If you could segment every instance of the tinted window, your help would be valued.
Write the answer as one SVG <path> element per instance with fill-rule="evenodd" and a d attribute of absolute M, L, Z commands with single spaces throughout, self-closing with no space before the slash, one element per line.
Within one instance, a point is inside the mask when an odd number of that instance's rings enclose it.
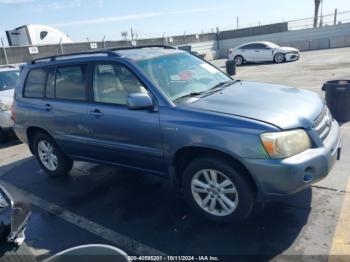
<path fill-rule="evenodd" d="M 57 67 L 56 72 L 55 91 L 57 100 L 58 99 L 81 100 L 86 100 L 86 75 L 87 65 L 74 65 L 76 66 L 71 66 Z"/>
<path fill-rule="evenodd" d="M 40 39 L 42 40 L 47 36 L 48 32 L 46 31 L 41 31 L 40 34 Z"/>
<path fill-rule="evenodd" d="M 44 69 L 34 69 L 29 72 L 26 82 L 24 94 L 26 97 L 39 98 L 43 97 L 44 95 L 44 90 L 46 79 L 46 72 L 48 72 Z"/>
<path fill-rule="evenodd" d="M 19 71 L 17 70 L 13 70 L 9 71 L 6 71 L 0 72 L 0 91 L 11 89 L 15 88 L 16 85 L 19 77 Z"/>
<path fill-rule="evenodd" d="M 261 49 L 267 47 L 263 44 L 250 44 L 246 45 L 240 48 L 243 49 Z"/>
<path fill-rule="evenodd" d="M 55 96 L 55 69 L 50 69 L 48 73 L 46 85 L 46 97 L 50 98 L 54 98 Z"/>
<path fill-rule="evenodd" d="M 264 44 L 256 44 L 256 49 L 268 49 L 268 47 Z"/>
<path fill-rule="evenodd" d="M 255 45 L 254 44 L 251 44 L 243 46 L 242 45 L 241 49 L 254 49 Z"/>
<path fill-rule="evenodd" d="M 126 104 L 128 94 L 131 93 L 143 92 L 147 92 L 143 85 L 131 71 L 124 67 L 116 64 L 97 64 L 94 69 L 93 86 L 94 95 L 94 99 L 96 102 L 100 102 L 116 104 Z"/>

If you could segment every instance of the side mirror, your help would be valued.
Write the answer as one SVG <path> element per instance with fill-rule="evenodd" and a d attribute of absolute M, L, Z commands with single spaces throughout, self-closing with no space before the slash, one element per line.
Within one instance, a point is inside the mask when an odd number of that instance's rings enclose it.
<path fill-rule="evenodd" d="M 127 105 L 128 109 L 133 110 L 139 110 L 152 109 L 154 106 L 153 102 L 150 96 L 146 93 L 132 93 L 128 95 L 127 100 Z"/>

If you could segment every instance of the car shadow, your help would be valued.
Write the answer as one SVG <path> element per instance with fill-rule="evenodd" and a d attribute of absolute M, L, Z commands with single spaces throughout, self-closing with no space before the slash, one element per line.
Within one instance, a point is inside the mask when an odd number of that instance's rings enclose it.
<path fill-rule="evenodd" d="M 0 149 L 6 148 L 9 147 L 20 144 L 21 142 L 16 136 L 13 132 L 10 132 L 6 134 L 5 140 L 4 142 L 0 142 Z"/>
<path fill-rule="evenodd" d="M 156 177 L 125 169 L 121 169 L 99 165 L 81 164 L 74 168 L 69 176 L 62 178 L 52 178 L 45 175 L 34 160 L 29 160 L 16 167 L 5 175 L 1 179 L 52 203 L 56 204 L 77 214 L 137 241 L 171 255 L 205 255 L 220 256 L 221 261 L 230 261 L 234 258 L 252 258 L 258 256 L 268 260 L 282 253 L 291 246 L 308 220 L 311 208 L 312 190 L 308 189 L 294 195 L 268 203 L 247 220 L 237 224 L 218 224 L 207 220 L 193 213 L 184 202 L 179 192 L 173 188 L 167 179 Z M 35 248 L 42 249 L 51 249 L 42 241 L 37 241 Z M 36 238 L 34 229 L 29 237 Z M 70 232 L 66 232 L 66 237 L 70 238 Z"/>
<path fill-rule="evenodd" d="M 263 62 L 259 63 L 247 62 L 239 66 L 235 66 L 238 68 L 249 67 L 254 67 L 268 65 L 273 65 L 277 66 L 283 64 L 291 63 L 293 62 L 297 62 L 298 60 L 294 61 L 288 61 L 278 64 L 280 63 L 270 62 Z M 226 69 L 226 65 L 225 64 L 221 66 L 218 68 L 225 69 Z"/>

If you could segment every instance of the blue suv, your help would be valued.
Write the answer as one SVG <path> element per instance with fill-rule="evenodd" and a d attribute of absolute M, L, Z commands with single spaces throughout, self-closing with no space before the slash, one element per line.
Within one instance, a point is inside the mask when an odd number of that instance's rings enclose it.
<path fill-rule="evenodd" d="M 328 174 L 340 153 L 341 138 L 338 123 L 333 119 L 322 98 L 313 92 L 284 86 L 234 80 L 206 61 L 189 53 L 165 46 L 125 48 L 87 53 L 81 53 L 38 59 L 31 62 L 22 70 L 20 83 L 16 89 L 12 111 L 17 136 L 27 144 L 43 169 L 51 176 L 60 176 L 68 174 L 75 160 L 94 162 L 138 169 L 145 173 L 168 177 L 180 187 L 188 204 L 200 213 L 213 220 L 223 222 L 244 219 L 251 213 L 255 202 L 296 192 L 323 178 Z"/>

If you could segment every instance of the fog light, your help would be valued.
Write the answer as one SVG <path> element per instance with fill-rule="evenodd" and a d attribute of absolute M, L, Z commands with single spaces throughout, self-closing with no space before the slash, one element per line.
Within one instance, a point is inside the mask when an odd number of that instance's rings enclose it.
<path fill-rule="evenodd" d="M 311 181 L 313 179 L 313 175 L 314 171 L 313 173 L 313 168 L 309 167 L 305 169 L 304 182 L 306 182 L 306 183 Z"/>

